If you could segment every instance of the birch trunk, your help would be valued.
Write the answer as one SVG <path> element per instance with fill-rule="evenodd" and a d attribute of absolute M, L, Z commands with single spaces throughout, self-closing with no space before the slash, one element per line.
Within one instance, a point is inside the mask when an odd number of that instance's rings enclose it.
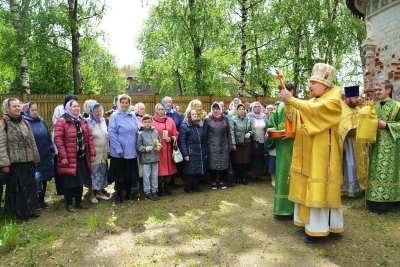
<path fill-rule="evenodd" d="M 28 62 L 25 51 L 22 31 L 21 27 L 20 16 L 20 5 L 18 1 L 16 0 L 11 0 L 10 3 L 10 9 L 12 13 L 13 17 L 13 19 L 12 24 L 15 31 L 16 37 L 16 39 L 20 61 L 21 77 L 21 83 L 22 93 L 25 93 L 30 94 L 29 76 L 28 67 Z"/>
<path fill-rule="evenodd" d="M 243 96 L 246 89 L 245 70 L 246 72 L 247 49 L 247 36 L 246 32 L 248 17 L 248 4 L 247 0 L 242 0 L 241 5 L 241 36 L 241 57 L 240 70 L 239 85 L 240 95 Z"/>

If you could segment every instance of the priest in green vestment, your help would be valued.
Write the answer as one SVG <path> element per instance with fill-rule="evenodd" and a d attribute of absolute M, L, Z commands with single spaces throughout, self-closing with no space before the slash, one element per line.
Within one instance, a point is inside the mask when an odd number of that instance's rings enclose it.
<path fill-rule="evenodd" d="M 268 139 L 269 146 L 276 146 L 276 173 L 274 193 L 274 206 L 273 210 L 274 218 L 280 219 L 293 218 L 294 207 L 294 203 L 288 199 L 289 191 L 289 185 L 288 180 L 292 155 L 294 139 L 294 135 L 290 136 L 286 136 L 282 139 Z M 290 106 L 286 106 L 282 102 L 275 111 L 270 116 L 268 127 L 268 132 L 280 130 L 281 131 L 285 131 L 285 120 L 291 121 L 296 120 L 296 110 Z M 285 82 L 285 87 L 294 95 L 295 91 L 295 87 L 293 83 L 289 82 Z M 279 92 L 284 88 L 278 87 Z"/>
<path fill-rule="evenodd" d="M 378 121 L 378 129 L 376 143 L 371 145 L 370 154 L 369 181 L 368 180 L 367 197 L 368 205 L 370 210 L 379 214 L 388 211 L 394 206 L 393 203 L 400 201 L 400 182 L 399 175 L 400 153 L 400 103 L 390 98 L 393 90 L 393 85 L 389 80 L 385 80 L 378 83 L 375 92 L 376 97 L 378 101 L 375 105 Z"/>

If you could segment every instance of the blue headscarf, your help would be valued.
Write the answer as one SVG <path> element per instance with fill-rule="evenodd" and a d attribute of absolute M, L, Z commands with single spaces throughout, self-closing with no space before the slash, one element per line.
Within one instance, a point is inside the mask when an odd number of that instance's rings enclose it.
<path fill-rule="evenodd" d="M 166 115 L 170 115 L 170 114 L 174 113 L 173 106 L 173 101 L 171 97 L 165 96 L 161 101 L 161 103 L 165 109 L 165 111 Z M 167 109 L 165 105 L 166 105 L 167 101 L 167 100 L 171 100 L 171 108 L 169 109 Z"/>
<path fill-rule="evenodd" d="M 90 106 L 90 118 L 89 127 L 91 131 L 96 123 L 100 123 L 104 113 L 104 110 L 101 104 L 99 103 L 92 103 Z M 94 113 L 94 109 L 98 107 L 101 107 L 101 113 L 100 118 L 96 117 Z"/>

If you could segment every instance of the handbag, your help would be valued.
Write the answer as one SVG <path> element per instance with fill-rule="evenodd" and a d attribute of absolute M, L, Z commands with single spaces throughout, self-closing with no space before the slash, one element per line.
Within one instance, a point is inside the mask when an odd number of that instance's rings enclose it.
<path fill-rule="evenodd" d="M 183 157 L 182 154 L 177 145 L 176 140 L 174 140 L 173 147 L 172 157 L 174 162 L 177 163 L 179 163 L 183 161 Z"/>
<path fill-rule="evenodd" d="M 236 146 L 241 146 L 245 145 L 245 138 L 243 137 L 235 137 L 235 140 Z M 246 135 L 247 129 L 247 121 L 246 119 L 245 133 Z M 235 123 L 234 123 L 235 125 L 237 124 Z"/>
<path fill-rule="evenodd" d="M 236 145 L 239 146 L 237 145 L 241 146 L 246 144 L 245 143 L 244 137 L 236 137 L 235 140 Z"/>

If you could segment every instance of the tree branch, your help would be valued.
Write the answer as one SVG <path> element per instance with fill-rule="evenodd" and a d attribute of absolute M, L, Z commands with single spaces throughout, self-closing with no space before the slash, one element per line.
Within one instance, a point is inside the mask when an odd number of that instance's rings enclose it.
<path fill-rule="evenodd" d="M 272 42 L 277 40 L 281 38 L 279 37 L 277 37 L 273 39 L 268 41 L 268 42 L 258 46 L 250 48 L 247 49 L 246 52 L 247 53 L 253 50 L 258 49 L 264 47 L 268 45 Z"/>
<path fill-rule="evenodd" d="M 257 1 L 252 4 L 248 6 L 247 10 L 251 9 L 252 7 L 258 4 L 264 0 L 260 0 L 258 1 Z"/>

